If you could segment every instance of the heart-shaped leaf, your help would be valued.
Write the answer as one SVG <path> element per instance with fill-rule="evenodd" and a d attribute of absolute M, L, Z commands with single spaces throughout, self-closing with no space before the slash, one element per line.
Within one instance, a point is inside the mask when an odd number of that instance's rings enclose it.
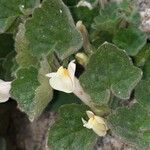
<path fill-rule="evenodd" d="M 17 71 L 17 75 L 15 80 L 14 80 L 12 84 L 12 88 L 11 93 L 13 98 L 19 103 L 19 107 L 28 114 L 31 120 L 40 115 L 41 113 L 50 101 L 52 98 L 53 93 L 48 81 L 48 78 L 45 77 L 45 73 L 46 74 L 50 72 L 50 67 L 46 59 L 43 59 L 40 64 L 40 67 L 38 71 L 37 68 L 33 67 L 25 68 L 21 68 Z"/>
<path fill-rule="evenodd" d="M 105 104 L 109 101 L 111 93 L 118 97 L 122 99 L 128 99 L 130 96 L 131 91 L 132 91 L 141 78 L 142 74 L 142 71 L 138 68 L 134 66 L 133 65 L 130 59 L 124 51 L 116 47 L 115 45 L 107 43 L 104 43 L 91 57 L 87 66 L 85 72 L 80 78 L 81 83 L 85 91 L 86 92 L 91 96 L 92 100 L 96 103 L 105 103 Z"/>
<path fill-rule="evenodd" d="M 49 143 L 48 141 L 49 147 L 53 150 L 78 150 L 76 149 L 84 150 L 91 150 L 93 147 L 94 142 L 96 142 L 97 136 L 92 130 L 86 129 L 83 125 L 81 118 L 86 118 L 86 113 L 87 107 L 85 106 L 74 104 L 69 104 L 61 107 L 59 111 L 59 118 L 51 128 L 49 132 Z"/>
<path fill-rule="evenodd" d="M 48 81 L 48 79 L 45 75 L 51 71 L 49 64 L 46 57 L 42 55 L 42 59 L 39 60 L 31 55 L 29 52 L 28 46 L 28 42 L 25 36 L 25 28 L 24 24 L 20 24 L 19 28 L 19 32 L 17 34 L 15 41 L 16 41 L 15 46 L 17 54 L 16 59 L 18 65 L 16 78 L 13 82 L 12 87 L 12 94 L 19 104 L 20 108 L 28 114 L 31 120 L 39 116 L 44 109 L 50 101 L 52 99 L 53 93 Z M 26 75 L 24 72 L 21 76 L 26 80 L 22 80 L 18 75 L 18 73 L 22 70 L 26 70 L 27 71 Z M 28 85 L 28 89 L 26 90 L 22 90 L 26 87 L 26 83 Z M 32 73 L 32 69 L 34 70 L 33 75 L 31 75 Z M 30 78 L 27 80 L 28 76 Z M 22 89 L 19 87 L 22 86 Z M 26 94 L 27 95 L 29 96 L 27 98 Z"/>
<path fill-rule="evenodd" d="M 55 51 L 59 56 L 59 58 L 63 59 L 77 51 L 82 45 L 82 39 L 80 34 L 76 29 L 71 15 L 68 8 L 67 8 L 61 0 L 54 0 L 48 1 L 50 0 L 45 0 L 43 3 L 42 7 L 40 8 L 35 9 L 34 14 L 33 12 L 33 17 L 26 22 L 26 34 L 25 34 L 29 43 L 29 47 L 30 53 L 34 56 L 40 57 L 42 53 L 43 54 L 46 54 L 52 51 Z"/>
<path fill-rule="evenodd" d="M 149 37 L 144 33 L 142 33 L 139 29 L 135 28 L 123 28 L 125 29 L 120 29 L 116 34 L 113 39 L 113 43 L 117 45 L 119 47 L 125 50 L 126 50 L 129 55 L 134 56 L 143 48 L 147 41 L 147 37 Z"/>
<path fill-rule="evenodd" d="M 117 110 L 114 114 L 112 114 L 108 117 L 108 121 L 110 125 L 112 131 L 127 142 L 134 146 L 135 146 L 139 149 L 146 150 L 150 149 L 150 119 L 149 115 L 150 111 L 150 99 L 149 101 L 150 93 L 150 81 L 141 81 L 138 85 L 135 91 L 135 95 L 136 101 L 134 105 L 128 108 L 121 108 Z"/>
<path fill-rule="evenodd" d="M 135 89 L 134 95 L 135 101 L 134 99 L 130 107 L 122 108 L 120 108 L 115 112 L 108 117 L 108 122 L 110 125 L 112 131 L 127 142 L 134 146 L 135 146 L 140 150 L 146 150 L 150 149 L 150 103 L 149 96 L 150 98 L 150 64 L 149 66 L 150 60 L 149 62 L 150 59 L 148 59 L 146 65 L 146 66 L 143 72 L 144 74 L 144 80 L 140 81 L 140 82 Z"/>
<path fill-rule="evenodd" d="M 9 26 L 10 28 L 12 24 L 16 19 L 16 18 L 22 15 L 23 15 L 23 10 L 31 9 L 35 7 L 35 5 L 39 3 L 39 0 L 38 1 L 36 0 L 29 0 L 25 1 L 15 0 L 0 0 L 0 33 L 4 32 L 9 29 Z"/>
<path fill-rule="evenodd" d="M 19 103 L 19 107 L 28 114 L 32 113 L 34 112 L 35 102 L 33 100 L 35 96 L 35 91 L 40 84 L 37 77 L 38 75 L 38 70 L 36 68 L 32 67 L 28 68 L 30 69 L 26 68 L 22 68 L 17 71 L 17 76 L 15 80 L 13 81 L 12 85 L 11 94 L 14 99 Z"/>
<path fill-rule="evenodd" d="M 96 18 L 95 16 L 94 23 L 93 22 L 92 27 L 96 30 L 98 30 L 95 32 L 102 31 L 108 31 L 108 32 L 113 34 L 115 32 L 117 23 L 119 17 L 117 15 L 117 4 L 115 3 L 109 3 L 105 8 L 100 10 L 99 14 Z"/>

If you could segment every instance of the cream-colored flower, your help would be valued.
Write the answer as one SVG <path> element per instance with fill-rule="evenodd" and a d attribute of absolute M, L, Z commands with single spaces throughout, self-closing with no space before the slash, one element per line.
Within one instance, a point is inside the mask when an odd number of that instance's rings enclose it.
<path fill-rule="evenodd" d="M 11 83 L 12 82 L 6 82 L 2 80 L 0 80 L 0 103 L 7 102 L 5 101 L 9 100 L 10 95 Z"/>
<path fill-rule="evenodd" d="M 89 60 L 87 55 L 84 53 L 80 53 L 82 52 L 78 53 L 75 55 L 75 57 L 79 64 L 83 65 L 81 66 L 86 66 L 88 62 L 88 60 Z"/>
<path fill-rule="evenodd" d="M 76 64 L 74 62 L 74 60 L 70 62 L 67 69 L 62 66 L 60 67 L 59 68 L 57 72 L 53 72 L 46 75 L 47 77 L 51 77 L 50 78 L 49 82 L 52 88 L 56 90 L 61 91 L 68 93 L 72 93 L 74 89 L 74 82 L 75 74 Z"/>
<path fill-rule="evenodd" d="M 92 4 L 84 0 L 80 0 L 82 1 L 79 1 L 76 7 L 86 7 L 91 10 L 93 9 L 92 5 L 90 5 Z"/>
<path fill-rule="evenodd" d="M 97 135 L 101 136 L 105 136 L 107 132 L 108 128 L 103 118 L 98 116 L 94 115 L 94 113 L 90 111 L 86 111 L 87 115 L 89 118 L 88 122 L 82 118 L 83 126 L 89 129 L 92 129 Z"/>

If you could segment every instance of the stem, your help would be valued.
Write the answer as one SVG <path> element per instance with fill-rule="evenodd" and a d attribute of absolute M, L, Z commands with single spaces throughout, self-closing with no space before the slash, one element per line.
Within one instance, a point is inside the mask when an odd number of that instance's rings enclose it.
<path fill-rule="evenodd" d="M 86 53 L 86 51 L 89 53 L 91 53 L 91 44 L 90 44 L 88 32 L 85 26 L 82 22 L 83 21 L 78 21 L 76 25 L 77 30 L 81 33 L 83 40 L 83 47 Z"/>
<path fill-rule="evenodd" d="M 73 93 L 78 97 L 79 97 L 82 102 L 88 106 L 93 110 L 95 110 L 95 107 L 92 101 L 90 96 L 86 93 L 84 91 L 78 79 L 76 77 L 74 82 L 76 83 L 74 84 L 75 86 Z"/>
<path fill-rule="evenodd" d="M 102 9 L 104 9 L 105 5 L 107 2 L 107 0 L 99 0 L 99 2 L 101 6 Z"/>

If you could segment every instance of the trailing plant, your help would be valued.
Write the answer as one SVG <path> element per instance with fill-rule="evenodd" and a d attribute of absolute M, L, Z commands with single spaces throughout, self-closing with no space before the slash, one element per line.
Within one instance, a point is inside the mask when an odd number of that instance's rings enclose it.
<path fill-rule="evenodd" d="M 132 1 L 126 0 L 119 3 L 111 2 L 104 4 L 96 0 L 78 1 L 80 0 L 42 0 L 29 0 L 25 1 L 13 0 L 0 0 L 0 79 L 0 102 L 3 103 L 11 98 L 17 101 L 19 109 L 27 114 L 31 122 L 35 120 L 45 111 L 53 111 L 58 113 L 58 117 L 53 126 L 49 128 L 47 139 L 47 146 L 52 150 L 91 150 L 99 136 L 103 137 L 107 135 L 116 135 L 126 143 L 139 149 L 146 150 L 150 149 L 150 73 L 150 50 L 149 35 L 143 32 L 139 29 L 140 23 L 140 15 Z M 5 111 L 0 114 L 1 123 L 4 119 L 3 114 Z M 0 143 L 4 144 L 3 139 L 0 139 Z M 0 123 L 0 130 L 4 124 Z M 0 131 L 0 137 L 3 135 Z"/>

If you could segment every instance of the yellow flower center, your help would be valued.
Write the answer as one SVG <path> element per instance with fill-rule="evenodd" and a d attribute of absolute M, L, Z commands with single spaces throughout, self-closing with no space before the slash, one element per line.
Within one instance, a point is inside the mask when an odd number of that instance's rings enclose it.
<path fill-rule="evenodd" d="M 60 66 L 57 72 L 59 74 L 66 77 L 67 76 L 69 76 L 69 72 L 68 69 L 64 68 L 63 67 L 62 65 L 61 68 Z"/>
<path fill-rule="evenodd" d="M 89 119 L 89 124 L 93 126 L 93 125 L 95 122 L 95 117 L 94 116 Z"/>

